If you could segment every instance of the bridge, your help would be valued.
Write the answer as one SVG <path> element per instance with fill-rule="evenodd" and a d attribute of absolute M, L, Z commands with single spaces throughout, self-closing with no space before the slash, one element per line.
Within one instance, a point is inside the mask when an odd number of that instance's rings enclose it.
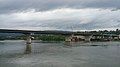
<path fill-rule="evenodd" d="M 29 53 L 31 53 L 31 41 L 33 37 L 30 35 L 35 34 L 48 34 L 59 35 L 63 35 L 68 36 L 70 37 L 66 37 L 66 41 L 72 41 L 72 37 L 74 37 L 74 35 L 78 35 L 85 36 L 80 38 L 85 38 L 86 41 L 89 41 L 92 34 L 88 33 L 82 33 L 76 34 L 76 32 L 69 31 L 65 31 L 53 30 L 37 31 L 35 30 L 19 30 L 5 29 L 0 29 L 0 33 L 21 33 L 26 35 L 26 51 L 24 52 Z"/>
<path fill-rule="evenodd" d="M 81 35 L 83 37 L 80 37 L 85 39 L 85 41 L 89 41 L 91 36 L 94 35 L 88 32 L 80 33 L 79 33 L 71 31 L 66 31 L 52 30 L 39 31 L 31 30 L 18 30 L 4 29 L 0 29 L 0 33 L 20 33 L 24 34 L 29 37 L 33 34 L 47 34 L 60 35 L 64 35 L 69 36 L 67 39 L 66 37 L 66 42 L 68 38 L 71 39 L 72 36 L 73 38 L 73 34 L 75 37 L 75 35 L 79 35 L 80 36 Z"/>
<path fill-rule="evenodd" d="M 0 33 L 16 33 L 29 34 L 33 33 L 36 34 L 57 34 L 66 35 L 70 35 L 75 32 L 68 31 L 64 31 L 52 30 L 39 31 L 31 30 L 17 30 L 5 29 L 0 29 Z"/>

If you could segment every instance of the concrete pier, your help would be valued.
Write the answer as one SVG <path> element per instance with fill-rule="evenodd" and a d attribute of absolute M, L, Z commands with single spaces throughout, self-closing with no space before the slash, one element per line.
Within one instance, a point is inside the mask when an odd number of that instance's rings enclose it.
<path fill-rule="evenodd" d="M 71 37 L 66 37 L 65 40 L 65 42 L 71 42 L 72 37 L 71 39 Z"/>
<path fill-rule="evenodd" d="M 78 36 L 74 35 L 75 36 L 71 35 L 73 36 L 66 37 L 65 42 L 78 42 L 83 41 L 90 42 L 92 37 L 92 35 L 87 35 L 89 36 L 85 35 L 87 36 L 77 35 Z"/>
<path fill-rule="evenodd" d="M 84 38 L 86 42 L 90 42 L 92 37 L 93 36 L 84 36 Z"/>

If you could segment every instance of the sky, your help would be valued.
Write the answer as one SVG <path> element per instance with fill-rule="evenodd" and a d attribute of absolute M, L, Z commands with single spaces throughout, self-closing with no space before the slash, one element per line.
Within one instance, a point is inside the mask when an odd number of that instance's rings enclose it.
<path fill-rule="evenodd" d="M 74 31 L 91 30 L 111 30 L 120 29 L 120 0 L 0 0 L 0 29 L 12 29 L 29 30 L 62 30 L 69 31 L 73 30 Z"/>

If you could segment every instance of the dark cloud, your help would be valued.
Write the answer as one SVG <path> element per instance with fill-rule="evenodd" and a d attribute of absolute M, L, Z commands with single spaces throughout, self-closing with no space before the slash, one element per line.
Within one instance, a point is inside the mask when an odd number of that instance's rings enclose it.
<path fill-rule="evenodd" d="M 35 9 L 37 11 L 51 10 L 54 9 L 67 7 L 68 8 L 120 8 L 120 0 L 0 0 L 0 13 L 4 13 L 19 12 L 24 11 L 28 9 Z"/>

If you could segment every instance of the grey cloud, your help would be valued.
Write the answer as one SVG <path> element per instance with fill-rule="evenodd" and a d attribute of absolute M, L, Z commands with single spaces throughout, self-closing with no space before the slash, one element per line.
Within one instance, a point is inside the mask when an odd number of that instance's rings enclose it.
<path fill-rule="evenodd" d="M 96 11 L 96 9 L 92 9 L 92 12 L 91 9 L 72 9 L 68 11 L 68 12 L 64 12 L 67 11 L 63 9 L 61 13 L 60 11 L 62 10 L 58 11 L 60 10 L 54 10 L 56 11 L 54 14 L 54 11 L 48 11 L 48 13 L 44 12 L 42 14 L 39 12 L 27 13 L 31 15 L 27 15 L 26 17 L 26 13 L 25 13 L 21 15 L 17 15 L 20 14 L 21 13 L 17 13 L 17 14 L 16 16 L 13 12 L 13 14 L 8 14 L 0 15 L 0 28 L 15 28 L 13 29 L 24 28 L 28 29 L 30 28 L 37 29 L 35 28 L 40 29 L 45 29 L 43 28 L 52 29 L 69 30 L 90 30 L 99 29 L 116 28 L 120 28 L 120 10 L 110 11 L 112 10 L 106 9 L 107 10 L 101 9 L 99 12 L 98 8 Z M 45 15 L 45 17 L 40 17 L 44 15 Z M 40 19 L 38 18 L 42 18 L 42 20 Z M 22 18 L 24 17 L 25 19 Z M 85 23 L 80 23 L 83 22 Z M 80 11 L 81 10 L 83 11 Z M 69 12 L 70 11 L 70 14 Z"/>
<path fill-rule="evenodd" d="M 0 3 L 0 13 L 4 13 L 17 12 L 24 11 L 28 9 L 35 9 L 37 11 L 52 10 L 52 9 L 61 8 L 67 7 L 68 8 L 120 8 L 120 0 L 1 0 Z"/>

